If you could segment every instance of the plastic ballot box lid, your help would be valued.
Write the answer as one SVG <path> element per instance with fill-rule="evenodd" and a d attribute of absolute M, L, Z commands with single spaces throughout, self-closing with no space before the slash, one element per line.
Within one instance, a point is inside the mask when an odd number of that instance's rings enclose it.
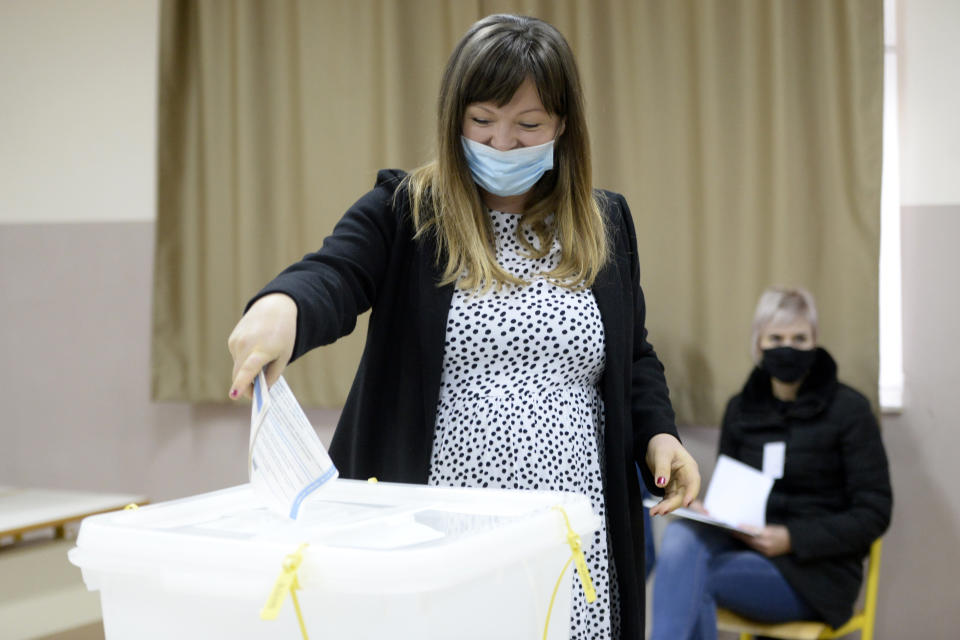
<path fill-rule="evenodd" d="M 339 479 L 309 497 L 296 521 L 267 509 L 249 484 L 136 509 L 85 518 L 69 560 L 82 569 L 87 588 L 101 591 L 107 637 L 128 637 L 111 633 L 111 616 L 153 616 L 156 610 L 181 610 L 205 599 L 250 601 L 243 610 L 261 607 L 288 553 L 303 549 L 297 577 L 304 602 L 309 603 L 311 595 L 324 594 L 313 608 L 331 606 L 322 623 L 327 624 L 358 597 L 376 596 L 380 608 L 393 596 L 429 593 L 447 598 L 443 616 L 471 615 L 478 606 L 504 608 L 534 589 L 530 606 L 541 614 L 571 553 L 571 533 L 578 535 L 587 549 L 600 523 L 587 497 L 576 493 L 452 488 Z M 566 580 L 566 606 L 557 624 L 568 625 L 570 579 Z M 366 616 L 372 620 L 351 620 L 349 628 L 356 630 L 377 617 Z M 217 609 L 207 607 L 193 617 L 200 618 Z M 200 632 L 204 620 L 194 619 L 194 631 Z M 219 617 L 237 617 L 223 609 Z"/>

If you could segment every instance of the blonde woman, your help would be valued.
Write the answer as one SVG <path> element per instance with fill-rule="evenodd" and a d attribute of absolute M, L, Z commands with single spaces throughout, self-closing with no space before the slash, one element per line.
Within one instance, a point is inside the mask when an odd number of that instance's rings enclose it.
<path fill-rule="evenodd" d="M 343 476 L 451 486 L 578 491 L 588 495 L 604 523 L 589 549 L 588 562 L 600 596 L 591 606 L 575 593 L 571 638 L 642 638 L 644 626 L 642 504 L 634 464 L 641 461 L 649 487 L 666 498 L 657 510 L 665 513 L 694 499 L 700 487 L 697 465 L 678 441 L 662 365 L 647 340 L 633 220 L 622 195 L 594 190 L 580 81 L 571 49 L 556 28 L 534 18 L 494 14 L 474 24 L 454 49 L 443 75 L 438 105 L 438 155 L 432 162 L 407 174 L 394 170 L 380 171 L 375 187 L 349 209 L 320 249 L 284 271 L 255 297 L 228 340 L 235 367 L 231 397 L 248 394 L 257 371 L 266 368 L 268 382 L 275 381 L 289 361 L 351 332 L 358 314 L 372 308 L 365 350 L 331 445 L 330 453 Z"/>
<path fill-rule="evenodd" d="M 862 580 L 862 562 L 872 542 L 885 531 L 891 518 L 892 496 L 886 456 L 875 417 L 865 396 L 837 380 L 837 365 L 827 351 L 817 345 L 818 318 L 813 298 L 805 289 L 776 287 L 764 291 L 755 310 L 751 347 L 756 365 L 741 392 L 729 400 L 721 429 L 719 452 L 762 470 L 776 478 L 766 506 L 766 526 L 748 535 L 731 536 L 721 529 L 687 521 L 672 522 L 667 528 L 658 555 L 654 588 L 652 637 L 656 640 L 716 639 L 716 608 L 718 604 L 750 618 L 768 622 L 821 619 L 838 628 L 850 617 Z"/>

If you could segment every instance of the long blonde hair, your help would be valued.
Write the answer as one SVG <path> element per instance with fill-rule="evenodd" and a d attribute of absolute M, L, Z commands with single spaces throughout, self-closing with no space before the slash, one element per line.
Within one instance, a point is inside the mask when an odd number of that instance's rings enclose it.
<path fill-rule="evenodd" d="M 564 37 L 554 27 L 536 18 L 501 14 L 488 16 L 474 24 L 456 46 L 443 73 L 438 104 L 438 148 L 435 160 L 411 172 L 405 179 L 417 236 L 435 235 L 438 265 L 443 267 L 442 285 L 456 282 L 461 288 L 482 291 L 507 284 L 528 284 L 500 267 L 496 260 L 492 231 L 486 212 L 462 151 L 461 136 L 465 110 L 471 103 L 491 101 L 501 106 L 509 102 L 526 77 L 532 77 L 545 110 L 562 118 L 564 130 L 555 143 L 554 166 L 530 189 L 521 219 L 538 236 L 539 249 L 528 241 L 518 224 L 517 239 L 532 257 L 543 258 L 550 250 L 554 239 L 559 240 L 561 251 L 558 265 L 545 275 L 558 284 L 573 289 L 589 287 L 610 256 L 600 194 L 593 191 L 589 143 L 579 77 L 573 54 Z"/>

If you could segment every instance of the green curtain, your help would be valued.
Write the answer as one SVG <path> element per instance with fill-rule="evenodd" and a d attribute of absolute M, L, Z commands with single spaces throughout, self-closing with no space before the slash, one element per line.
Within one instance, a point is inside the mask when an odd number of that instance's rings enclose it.
<path fill-rule="evenodd" d="M 883 52 L 881 0 L 762 0 L 692 1 L 573 0 L 550 2 L 423 0 L 206 1 L 164 0 L 161 7 L 158 199 L 153 342 L 153 397 L 162 401 L 225 401 L 232 367 L 225 341 L 248 298 L 285 266 L 318 247 L 346 207 L 372 186 L 377 168 L 413 168 L 432 157 L 436 98 L 441 70 L 454 44 L 477 18 L 499 11 L 539 16 L 561 29 L 576 52 L 585 87 L 597 185 L 625 193 L 636 220 L 650 337 L 664 363 L 680 422 L 716 424 L 728 397 L 739 390 L 750 368 L 750 324 L 757 297 L 768 284 L 800 284 L 814 292 L 821 310 L 820 340 L 840 362 L 840 376 L 876 402 L 878 359 L 878 286 Z M 366 325 L 362 320 L 352 335 L 299 361 L 285 374 L 304 405 L 341 407 L 362 349 Z"/>

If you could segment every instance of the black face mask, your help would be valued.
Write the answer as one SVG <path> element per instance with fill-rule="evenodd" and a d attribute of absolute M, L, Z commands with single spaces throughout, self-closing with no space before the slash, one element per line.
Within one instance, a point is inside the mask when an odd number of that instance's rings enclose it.
<path fill-rule="evenodd" d="M 790 347 L 779 347 L 762 350 L 761 368 L 778 380 L 789 383 L 796 382 L 808 373 L 816 358 L 816 349 L 801 350 Z"/>

